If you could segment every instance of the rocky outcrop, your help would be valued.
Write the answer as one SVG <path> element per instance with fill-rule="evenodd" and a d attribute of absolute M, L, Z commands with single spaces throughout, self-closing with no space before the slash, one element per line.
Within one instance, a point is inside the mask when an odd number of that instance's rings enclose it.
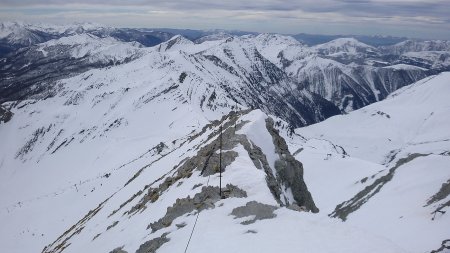
<path fill-rule="evenodd" d="M 12 118 L 13 114 L 12 112 L 1 105 L 0 106 L 0 124 L 2 123 L 6 123 Z"/>
<path fill-rule="evenodd" d="M 438 253 L 443 252 L 441 253 L 448 252 L 449 249 L 450 251 L 450 239 L 448 239 L 443 241 L 442 241 L 441 245 L 438 249 L 434 250 L 433 250 L 429 253 Z"/>
<path fill-rule="evenodd" d="M 275 148 L 275 152 L 279 155 L 279 159 L 275 161 L 275 168 L 277 175 L 277 180 L 280 185 L 286 189 L 290 187 L 295 201 L 298 206 L 306 207 L 306 210 L 316 213 L 320 210 L 316 206 L 303 178 L 303 165 L 292 156 L 285 141 L 274 127 L 274 123 L 273 119 L 269 118 L 266 121 L 266 127 L 269 133 L 271 134 Z"/>
<path fill-rule="evenodd" d="M 171 239 L 167 238 L 168 233 L 165 233 L 161 235 L 161 236 L 148 241 L 141 245 L 140 246 L 136 253 L 155 253 L 157 249 L 159 249 L 162 245 L 170 240 Z"/>
<path fill-rule="evenodd" d="M 123 249 L 119 247 L 120 248 L 117 248 L 111 251 L 110 253 L 127 253 L 127 252 L 123 250 Z"/>
<path fill-rule="evenodd" d="M 414 153 L 416 154 L 411 154 L 404 158 L 399 159 L 394 167 L 391 168 L 387 174 L 377 179 L 370 185 L 369 185 L 355 195 L 353 198 L 338 205 L 337 205 L 335 209 L 329 216 L 339 218 L 345 221 L 349 215 L 357 210 L 368 201 L 382 189 L 385 184 L 392 180 L 394 176 L 396 170 L 403 165 L 419 157 L 426 156 L 429 154 L 422 154 Z"/>
<path fill-rule="evenodd" d="M 251 217 L 251 219 L 241 222 L 242 225 L 246 225 L 251 224 L 259 220 L 267 219 L 271 219 L 276 217 L 276 214 L 273 212 L 278 208 L 275 206 L 260 203 L 255 201 L 250 201 L 244 206 L 238 207 L 233 209 L 231 213 L 236 218 Z"/>
<path fill-rule="evenodd" d="M 222 191 L 223 194 L 221 198 L 219 191 L 219 187 L 208 186 L 203 187 L 201 191 L 192 198 L 189 195 L 187 198 L 177 199 L 175 203 L 170 207 L 168 207 L 165 216 L 153 223 L 149 224 L 148 228 L 151 228 L 153 233 L 161 229 L 169 226 L 172 224 L 173 220 L 183 215 L 191 212 L 195 210 L 199 212 L 203 210 L 215 207 L 214 203 L 215 203 L 223 198 L 225 199 L 234 197 L 239 198 L 247 197 L 247 193 L 235 186 L 228 184 Z"/>
<path fill-rule="evenodd" d="M 448 182 L 443 183 L 439 191 L 431 197 L 429 199 L 427 202 L 427 205 L 430 205 L 434 203 L 444 199 L 450 195 L 450 179 L 446 181 Z"/>

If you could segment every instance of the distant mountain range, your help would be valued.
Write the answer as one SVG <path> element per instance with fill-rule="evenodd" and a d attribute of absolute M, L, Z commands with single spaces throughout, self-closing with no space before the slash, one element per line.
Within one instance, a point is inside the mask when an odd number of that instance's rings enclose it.
<path fill-rule="evenodd" d="M 37 95 L 50 96 L 59 79 L 81 73 L 91 69 L 116 66 L 129 62 L 155 51 L 179 51 L 182 58 L 200 65 L 193 74 L 204 80 L 213 77 L 210 92 L 222 90 L 227 98 L 232 100 L 226 104 L 237 103 L 254 108 L 260 108 L 267 112 L 281 117 L 295 126 L 302 126 L 321 121 L 330 116 L 360 108 L 376 101 L 380 101 L 393 91 L 427 76 L 444 71 L 450 70 L 449 43 L 445 41 L 417 41 L 407 40 L 393 45 L 376 47 L 361 42 L 354 38 L 339 38 L 323 44 L 308 46 L 292 37 L 274 34 L 253 34 L 241 35 L 245 32 L 238 32 L 218 30 L 207 31 L 164 29 L 157 30 L 147 29 L 119 29 L 90 24 L 63 26 L 37 25 L 14 23 L 4 23 L 0 25 L 1 42 L 10 52 L 3 55 L 1 67 L 0 102 L 22 99 Z M 163 60 L 154 63 L 161 65 L 161 69 L 180 64 L 177 60 L 167 63 Z M 177 67 L 189 76 L 190 63 Z M 202 102 L 212 94 L 201 94 Z M 181 35 L 172 36 L 175 32 L 187 35 L 191 40 Z M 231 82 L 231 77 L 237 79 Z"/>
<path fill-rule="evenodd" d="M 176 35 L 181 35 L 193 41 L 200 42 L 211 36 L 215 37 L 219 34 L 225 34 L 230 36 L 255 35 L 259 33 L 240 31 L 215 29 L 211 30 L 178 29 L 166 28 L 119 28 L 107 27 L 102 25 L 89 23 L 82 23 L 70 25 L 62 25 L 58 26 L 46 24 L 30 24 L 18 22 L 5 22 L 0 25 L 0 55 L 10 52 L 18 48 L 73 34 L 87 32 L 91 33 L 100 37 L 110 36 L 125 42 L 135 41 L 140 43 L 145 46 L 153 46 L 165 41 Z M 301 34 L 289 35 L 307 45 L 311 46 L 328 42 L 335 39 L 352 37 L 364 43 L 374 46 L 385 46 L 392 45 L 408 39 L 403 37 L 379 36 L 341 35 L 320 35 L 299 33 Z"/>
<path fill-rule="evenodd" d="M 120 29 L 91 24 L 78 24 L 63 26 L 11 23 L 0 24 L 0 38 L 3 52 L 0 58 L 0 240 L 4 252 L 78 253 L 83 252 L 127 253 L 218 252 L 309 252 L 313 253 L 336 252 L 392 253 L 407 252 L 445 252 L 450 246 L 450 131 L 450 117 L 450 50 L 448 41 L 428 41 L 384 39 L 376 44 L 354 38 L 338 38 L 318 44 L 302 42 L 291 36 L 276 34 L 251 34 L 222 30 L 206 31 L 161 29 Z"/>

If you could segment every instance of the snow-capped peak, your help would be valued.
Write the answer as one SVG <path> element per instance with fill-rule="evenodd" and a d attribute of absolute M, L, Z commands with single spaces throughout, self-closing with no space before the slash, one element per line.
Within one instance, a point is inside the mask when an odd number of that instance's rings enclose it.
<path fill-rule="evenodd" d="M 301 43 L 294 38 L 290 36 L 288 36 L 277 34 L 264 33 L 256 36 L 255 39 L 257 42 L 264 46 L 270 46 L 283 45 L 287 46 L 292 45 L 302 45 L 302 43 Z"/>
<path fill-rule="evenodd" d="M 383 51 L 384 50 L 389 53 L 398 55 L 409 52 L 435 51 L 450 51 L 450 41 L 441 40 L 423 41 L 405 40 L 405 41 L 395 44 L 395 45 L 383 47 Z"/>
<path fill-rule="evenodd" d="M 354 38 L 339 38 L 329 42 L 315 46 L 314 49 L 321 53 L 326 55 L 338 53 L 343 52 L 347 53 L 354 54 L 362 52 L 362 53 L 370 51 L 372 52 L 377 50 L 374 47 L 370 46 L 359 41 Z"/>
<path fill-rule="evenodd" d="M 213 41 L 224 40 L 232 37 L 234 36 L 224 31 L 219 31 L 221 32 L 211 34 L 211 35 L 204 36 L 194 41 L 197 43 L 202 43 L 206 41 Z"/>
<path fill-rule="evenodd" d="M 159 52 L 167 51 L 178 50 L 191 46 L 195 45 L 192 41 L 188 39 L 181 35 L 175 35 L 169 40 L 165 42 L 164 42 L 157 46 Z"/>
<path fill-rule="evenodd" d="M 89 55 L 93 61 L 101 60 L 103 61 L 108 60 L 121 61 L 127 58 L 134 57 L 143 46 L 136 42 L 122 42 L 110 37 L 100 38 L 91 34 L 82 33 L 51 40 L 37 45 L 38 49 L 37 50 L 42 52 L 45 57 L 50 52 L 55 51 L 49 48 L 53 47 L 63 47 L 67 50 L 69 50 L 73 58 L 81 58 Z"/>

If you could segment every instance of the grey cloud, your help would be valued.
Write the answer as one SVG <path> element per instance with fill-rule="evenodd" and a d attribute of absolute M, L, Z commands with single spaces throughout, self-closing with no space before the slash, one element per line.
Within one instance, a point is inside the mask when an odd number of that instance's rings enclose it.
<path fill-rule="evenodd" d="M 398 18 L 399 17 L 405 20 L 412 19 L 419 16 L 426 17 L 434 22 L 438 21 L 444 23 L 449 24 L 450 2 L 447 0 L 410 1 L 398 0 L 389 1 L 385 0 L 263 0 L 253 1 L 231 0 L 166 0 L 162 1 L 150 0 L 38 0 L 0 0 L 0 6 L 5 6 L 11 8 L 32 8 L 37 5 L 44 6 L 52 6 L 52 8 L 82 8 L 75 5 L 96 6 L 101 5 L 117 7 L 126 7 L 138 9 L 143 7 L 150 9 L 184 12 L 193 15 L 199 12 L 214 10 L 236 12 L 240 11 L 257 12 L 259 11 L 268 13 L 275 17 L 286 18 L 294 18 L 297 16 L 291 12 L 315 14 L 319 18 L 326 13 L 331 13 L 345 17 L 349 17 L 349 20 L 356 17 L 378 19 L 382 20 Z"/>

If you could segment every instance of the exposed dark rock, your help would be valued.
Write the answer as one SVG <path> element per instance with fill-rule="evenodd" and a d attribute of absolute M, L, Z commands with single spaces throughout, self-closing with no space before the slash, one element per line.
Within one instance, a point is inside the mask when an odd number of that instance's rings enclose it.
<path fill-rule="evenodd" d="M 136 197 L 146 191 L 148 191 L 135 207 L 134 205 L 130 210 L 124 213 L 133 214 L 139 211 L 143 211 L 149 201 L 156 201 L 158 196 L 181 179 L 190 177 L 194 169 L 201 170 L 201 175 L 206 176 L 218 173 L 218 162 L 219 156 L 217 152 L 219 150 L 218 139 L 219 132 L 215 131 L 208 136 L 207 141 L 215 137 L 216 139 L 211 143 L 201 148 L 199 152 L 193 157 L 183 160 L 169 172 L 162 176 L 146 187 L 124 203 L 109 216 L 111 216 Z M 189 142 L 205 133 L 207 129 L 219 126 L 224 121 L 223 128 L 228 128 L 230 129 L 223 132 L 223 150 L 230 149 L 236 146 L 236 142 L 231 142 L 231 139 L 234 135 L 235 130 L 230 128 L 236 123 L 238 116 L 249 112 L 247 109 L 246 111 L 236 112 L 232 112 L 229 114 L 222 117 L 221 121 L 214 121 L 204 127 L 199 133 L 192 136 L 188 139 Z M 236 152 L 229 150 L 222 153 L 222 169 L 232 163 L 237 155 Z M 155 162 L 141 168 L 125 185 L 127 185 L 141 174 L 144 169 L 150 166 Z M 163 181 L 158 187 L 149 189 L 149 187 L 160 181 Z M 240 129 L 245 122 L 242 122 L 235 128 Z M 155 161 L 159 160 L 167 154 L 164 154 Z M 157 148 L 155 147 L 148 151 L 149 152 Z M 147 152 L 140 156 L 142 158 Z M 199 148 L 199 145 L 194 148 Z M 173 174 L 172 177 L 168 175 Z"/>
<path fill-rule="evenodd" d="M 195 184 L 192 188 L 192 190 L 197 188 L 203 185 L 204 184 L 198 183 L 200 184 Z"/>
<path fill-rule="evenodd" d="M 176 224 L 176 227 L 179 229 L 184 227 L 188 224 L 184 222 L 182 223 Z"/>
<path fill-rule="evenodd" d="M 118 247 L 120 248 L 117 248 L 111 251 L 110 253 L 128 253 L 121 248 L 123 247 Z"/>
<path fill-rule="evenodd" d="M 151 188 L 149 188 L 144 196 L 139 202 L 139 203 L 132 207 L 132 208 L 126 213 L 131 214 L 135 213 L 140 210 L 142 211 L 145 210 L 145 207 L 148 202 L 153 203 L 158 200 L 159 196 L 159 189 Z"/>
<path fill-rule="evenodd" d="M 165 146 L 165 143 L 161 142 L 154 148 L 156 149 L 156 153 L 159 154 L 165 149 L 168 148 L 166 144 Z"/>
<path fill-rule="evenodd" d="M 133 200 L 138 196 L 142 194 L 144 192 L 141 190 L 131 196 L 128 200 L 127 200 L 120 205 L 119 208 L 115 209 L 113 212 L 108 215 L 108 218 L 115 214 L 116 213 L 122 208 Z"/>
<path fill-rule="evenodd" d="M 294 156 L 295 156 L 300 153 L 304 150 L 304 148 L 300 148 L 294 152 L 293 155 Z"/>
<path fill-rule="evenodd" d="M 12 118 L 13 114 L 12 112 L 1 105 L 0 106 L 0 123 L 6 123 Z"/>
<path fill-rule="evenodd" d="M 291 189 L 295 201 L 298 206 L 303 206 L 316 214 L 319 210 L 316 206 L 310 193 L 308 190 L 303 178 L 303 165 L 293 157 L 290 153 L 287 145 L 284 139 L 279 135 L 278 130 L 275 129 L 273 119 L 269 118 L 266 121 L 266 127 L 269 133 L 271 134 L 275 148 L 275 152 L 279 155 L 279 159 L 275 161 L 275 168 L 279 184 Z"/>
<path fill-rule="evenodd" d="M 429 199 L 427 202 L 427 206 L 444 199 L 448 196 L 450 195 L 450 179 L 446 181 L 448 182 L 443 183 L 439 191 L 431 197 Z"/>
<path fill-rule="evenodd" d="M 109 199 L 110 198 L 108 198 L 97 206 L 95 209 L 91 210 L 80 220 L 70 228 L 67 230 L 53 242 L 43 248 L 42 253 L 60 253 L 64 251 L 70 244 L 69 240 L 75 235 L 79 234 L 84 228 L 85 224 L 100 211 L 103 206 Z"/>
<path fill-rule="evenodd" d="M 192 198 L 189 197 L 181 199 L 177 199 L 175 203 L 170 207 L 168 207 L 165 216 L 153 223 L 149 224 L 148 228 L 151 228 L 153 232 L 157 231 L 172 224 L 173 220 L 183 215 L 191 212 L 195 210 L 199 212 L 203 210 L 215 207 L 214 203 L 222 199 L 219 193 L 219 187 L 206 186 L 203 187 L 201 192 L 198 193 Z M 228 198 L 235 197 L 240 198 L 247 197 L 247 193 L 240 189 L 235 186 L 229 184 L 222 190 L 223 198 Z"/>
<path fill-rule="evenodd" d="M 165 233 L 161 235 L 161 236 L 148 241 L 141 245 L 140 246 L 136 253 L 155 253 L 157 249 L 159 249 L 163 244 L 168 242 L 171 239 L 167 238 L 168 233 Z"/>
<path fill-rule="evenodd" d="M 182 72 L 179 77 L 179 79 L 178 79 L 180 83 L 183 83 L 185 79 L 187 76 L 188 75 L 184 72 Z"/>
<path fill-rule="evenodd" d="M 254 143 L 250 143 L 247 138 L 243 138 L 243 140 L 241 143 L 244 147 L 256 168 L 264 170 L 266 174 L 266 182 L 268 187 L 275 199 L 279 205 L 283 205 L 283 202 L 281 200 L 282 189 L 275 176 L 273 175 L 272 170 L 268 163 L 267 158 L 260 148 L 256 145 Z"/>
<path fill-rule="evenodd" d="M 287 206 L 288 209 L 293 210 L 299 212 L 307 212 L 311 210 L 309 210 L 304 206 L 299 206 L 295 203 L 292 203 L 294 204 L 289 204 L 291 205 Z"/>
<path fill-rule="evenodd" d="M 74 76 L 92 69 L 107 67 L 129 62 L 139 57 L 139 53 L 132 53 L 123 59 L 113 61 L 109 60 L 96 59 L 88 56 L 77 58 L 72 56 L 73 47 L 69 45 L 55 45 L 46 47 L 45 51 L 49 53 L 46 57 L 42 57 L 42 53 L 39 45 L 33 45 L 13 52 L 6 57 L 0 68 L 0 103 L 8 101 L 23 100 L 33 98 L 40 98 L 44 99 L 56 95 L 59 88 L 58 80 Z"/>
<path fill-rule="evenodd" d="M 441 245 L 438 249 L 434 250 L 433 250 L 429 253 L 442 253 L 449 252 L 446 250 L 450 250 L 450 239 L 449 239 L 442 241 Z"/>
<path fill-rule="evenodd" d="M 392 180 L 396 170 L 403 165 L 419 157 L 426 156 L 429 154 L 420 154 L 417 153 L 413 154 L 409 154 L 406 158 L 402 158 L 397 161 L 396 165 L 389 170 L 388 174 L 377 179 L 370 185 L 366 186 L 363 190 L 359 192 L 351 199 L 340 204 L 336 206 L 335 210 L 328 216 L 332 217 L 336 217 L 341 219 L 344 221 L 347 219 L 348 215 L 352 213 L 357 210 L 371 198 L 379 192 L 385 184 Z"/>
<path fill-rule="evenodd" d="M 252 219 L 241 222 L 241 224 L 246 225 L 251 224 L 258 220 L 269 219 L 275 218 L 277 216 L 274 212 L 278 207 L 270 205 L 264 204 L 254 201 L 250 201 L 244 206 L 238 207 L 233 209 L 231 213 L 231 215 L 235 216 L 235 218 L 240 218 L 252 216 Z"/>
<path fill-rule="evenodd" d="M 446 202 L 441 204 L 432 212 L 433 216 L 432 220 L 434 220 L 436 218 L 436 214 L 440 213 L 442 215 L 446 213 L 446 211 L 442 210 L 447 207 L 450 207 L 450 200 L 449 200 Z"/>
<path fill-rule="evenodd" d="M 116 226 L 119 222 L 120 221 L 114 221 L 113 224 L 109 225 L 106 230 L 108 230 Z"/>
<path fill-rule="evenodd" d="M 33 132 L 32 136 L 25 144 L 16 154 L 15 158 L 19 158 L 23 159 L 25 155 L 32 151 L 35 145 L 39 142 L 41 137 L 42 137 L 48 132 L 49 132 L 52 127 L 52 125 L 49 125 L 47 128 L 43 127 L 37 129 Z"/>
<path fill-rule="evenodd" d="M 93 238 L 92 241 L 96 240 L 101 234 L 102 233 L 100 233 L 96 234 Z"/>
<path fill-rule="evenodd" d="M 360 180 L 360 183 L 365 183 L 368 179 L 368 177 L 364 177 L 364 178 Z"/>

